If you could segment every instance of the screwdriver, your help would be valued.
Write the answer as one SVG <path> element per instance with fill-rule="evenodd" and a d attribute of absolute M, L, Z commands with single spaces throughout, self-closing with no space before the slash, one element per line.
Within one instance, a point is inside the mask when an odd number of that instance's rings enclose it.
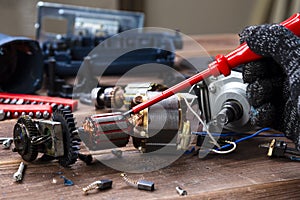
<path fill-rule="evenodd" d="M 135 106 L 131 109 L 123 114 L 123 116 L 128 116 L 131 114 L 136 114 L 141 111 L 156 103 L 173 95 L 178 92 L 183 90 L 211 76 L 217 76 L 221 74 L 225 76 L 230 75 L 232 69 L 242 64 L 257 60 L 263 57 L 256 54 L 252 51 L 245 42 L 238 47 L 233 51 L 226 55 L 217 55 L 215 61 L 209 64 L 207 69 L 181 82 L 162 92 L 158 95 L 150 99 Z M 279 24 L 284 26 L 291 31 L 296 35 L 300 36 L 300 13 L 296 13 L 286 20 Z"/>

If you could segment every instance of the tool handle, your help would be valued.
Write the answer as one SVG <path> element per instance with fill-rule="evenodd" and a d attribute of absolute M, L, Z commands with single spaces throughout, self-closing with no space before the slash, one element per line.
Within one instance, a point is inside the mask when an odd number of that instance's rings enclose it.
<path fill-rule="evenodd" d="M 242 43 L 238 48 L 226 55 L 217 55 L 215 61 L 209 64 L 208 69 L 204 70 L 189 78 L 164 91 L 160 94 L 149 100 L 137 105 L 123 115 L 133 114 L 137 113 L 142 110 L 154 104 L 175 94 L 175 93 L 183 90 L 198 82 L 199 82 L 212 75 L 215 76 L 222 74 L 226 76 L 230 75 L 232 69 L 242 64 L 257 60 L 261 58 L 261 56 L 256 54 L 252 51 L 250 49 L 246 43 Z M 300 36 L 300 13 L 297 13 L 292 16 L 286 20 L 280 23 L 280 24 L 284 26 L 290 30 L 296 35 Z"/>

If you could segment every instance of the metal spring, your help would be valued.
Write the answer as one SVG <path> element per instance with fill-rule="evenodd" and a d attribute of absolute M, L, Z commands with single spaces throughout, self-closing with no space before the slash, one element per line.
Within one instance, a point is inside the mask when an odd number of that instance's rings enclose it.
<path fill-rule="evenodd" d="M 136 187 L 137 189 L 138 185 L 137 181 L 133 180 L 129 178 L 128 177 L 126 173 L 123 173 L 119 176 L 121 176 L 126 183 L 126 184 L 130 186 L 135 187 Z"/>
<path fill-rule="evenodd" d="M 82 189 L 85 194 L 86 194 L 90 191 L 96 189 L 98 189 L 101 184 L 101 181 L 96 181 L 87 186 L 83 188 Z"/>

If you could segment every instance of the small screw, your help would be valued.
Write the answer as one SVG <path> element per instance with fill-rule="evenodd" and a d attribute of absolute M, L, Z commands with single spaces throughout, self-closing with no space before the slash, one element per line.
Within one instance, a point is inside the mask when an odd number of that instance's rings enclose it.
<path fill-rule="evenodd" d="M 4 110 L 0 110 L 0 121 L 5 119 L 5 118 L 6 112 L 5 114 Z"/>
<path fill-rule="evenodd" d="M 29 112 L 28 114 L 30 117 L 34 117 L 34 113 L 33 112 Z"/>
<path fill-rule="evenodd" d="M 44 111 L 43 113 L 43 117 L 44 119 L 48 119 L 50 116 L 49 112 L 48 111 Z"/>
<path fill-rule="evenodd" d="M 18 182 L 22 181 L 23 177 L 23 173 L 25 166 L 23 162 L 21 162 L 18 169 L 16 173 L 14 173 L 13 177 L 16 182 Z"/>
<path fill-rule="evenodd" d="M 216 91 L 216 86 L 214 84 L 210 84 L 208 87 L 208 89 L 211 93 L 215 93 Z"/>
<path fill-rule="evenodd" d="M 183 196 L 187 195 L 187 191 L 182 189 L 181 187 L 177 186 L 176 189 L 177 193 L 182 196 Z"/>
<path fill-rule="evenodd" d="M 4 140 L 2 144 L 3 149 L 9 149 L 11 145 L 13 140 L 10 138 L 5 140 Z"/>
<path fill-rule="evenodd" d="M 16 118 L 20 115 L 19 114 L 18 112 L 14 112 L 13 117 Z"/>
<path fill-rule="evenodd" d="M 6 113 L 6 118 L 11 118 L 11 113 L 12 112 L 8 111 Z"/>
<path fill-rule="evenodd" d="M 35 114 L 36 118 L 39 119 L 42 117 L 42 113 L 39 111 L 38 110 Z"/>

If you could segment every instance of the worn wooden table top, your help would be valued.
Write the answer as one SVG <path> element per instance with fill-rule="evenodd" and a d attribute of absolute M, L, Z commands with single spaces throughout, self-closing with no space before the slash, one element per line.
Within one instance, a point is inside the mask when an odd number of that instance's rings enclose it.
<path fill-rule="evenodd" d="M 12 177 L 22 160 L 20 156 L 10 150 L 0 149 L 0 199 L 175 199 L 179 198 L 196 199 L 254 199 L 258 198 L 273 199 L 300 199 L 300 177 L 299 162 L 291 162 L 284 159 L 271 159 L 267 158 L 265 149 L 258 148 L 259 144 L 269 141 L 264 138 L 254 138 L 254 139 L 240 143 L 234 153 L 223 155 L 212 154 L 202 159 L 192 154 L 183 155 L 171 164 L 161 169 L 152 172 L 129 174 L 132 179 L 146 179 L 155 183 L 155 191 L 149 192 L 136 189 L 126 185 L 119 176 L 121 172 L 111 168 L 96 160 L 92 165 L 87 165 L 80 160 L 69 168 L 63 168 L 55 161 L 45 163 L 37 160 L 32 163 L 27 163 L 23 181 L 19 183 L 14 182 Z M 238 44 L 237 37 L 230 35 L 220 36 L 199 36 L 195 37 L 208 51 L 212 56 L 219 52 L 226 53 Z M 99 179 L 113 179 L 113 188 L 105 191 L 94 191 L 87 195 L 83 195 L 82 188 Z M 12 137 L 12 132 L 15 120 L 0 121 L 0 137 Z M 94 111 L 93 107 L 79 104 L 79 109 L 74 113 L 79 127 L 83 118 Z M 186 197 L 179 196 L 175 189 L 176 185 L 184 188 L 188 193 Z M 64 186 L 61 174 L 74 182 L 74 186 Z M 133 155 L 139 154 L 130 145 L 122 150 Z M 195 56 L 193 49 L 186 49 L 182 51 L 188 56 Z M 89 153 L 82 144 L 82 153 Z M 110 154 L 110 150 L 103 153 Z"/>

